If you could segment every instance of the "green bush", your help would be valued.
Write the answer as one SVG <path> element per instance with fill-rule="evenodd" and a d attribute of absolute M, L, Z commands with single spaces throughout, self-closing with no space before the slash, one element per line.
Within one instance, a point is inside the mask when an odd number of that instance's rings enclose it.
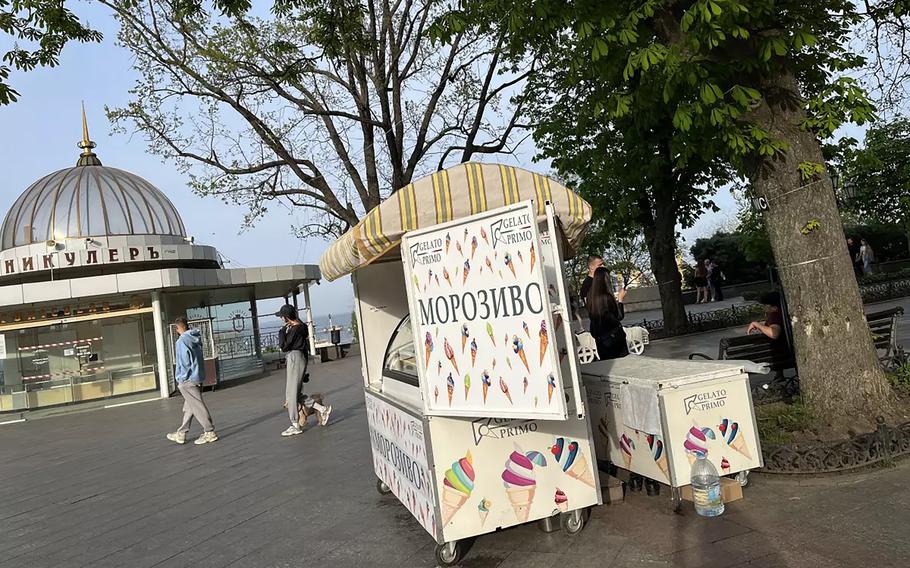
<path fill-rule="evenodd" d="M 910 363 L 904 363 L 904 364 L 889 372 L 887 374 L 888 379 L 895 388 L 905 391 L 910 391 Z"/>
<path fill-rule="evenodd" d="M 792 443 L 796 438 L 797 433 L 806 431 L 812 428 L 814 418 L 809 408 L 800 397 L 789 404 L 779 403 L 757 406 L 756 411 L 760 439 L 763 444 L 776 445 Z"/>
<path fill-rule="evenodd" d="M 867 284 L 871 284 L 906 279 L 910 279 L 910 267 L 892 272 L 875 273 L 863 276 L 859 280 L 859 285 Z"/>

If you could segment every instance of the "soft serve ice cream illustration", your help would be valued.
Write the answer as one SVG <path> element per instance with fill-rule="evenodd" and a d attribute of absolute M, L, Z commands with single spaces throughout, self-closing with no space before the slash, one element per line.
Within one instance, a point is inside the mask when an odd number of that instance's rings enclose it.
<path fill-rule="evenodd" d="M 464 457 L 454 462 L 444 475 L 442 502 L 442 517 L 443 525 L 447 525 L 452 518 L 468 499 L 473 491 L 475 475 L 472 458 L 469 450 Z"/>
<path fill-rule="evenodd" d="M 509 500 L 518 521 L 527 522 L 537 487 L 536 478 L 534 470 L 535 465 L 541 467 L 546 466 L 546 461 L 542 454 L 538 452 L 524 453 L 517 447 L 510 455 L 501 476 Z"/>

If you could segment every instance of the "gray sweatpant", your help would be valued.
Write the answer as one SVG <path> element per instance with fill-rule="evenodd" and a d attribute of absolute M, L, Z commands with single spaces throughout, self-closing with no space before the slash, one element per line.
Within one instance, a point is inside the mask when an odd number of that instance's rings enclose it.
<path fill-rule="evenodd" d="M 178 388 L 184 398 L 183 413 L 184 411 L 183 423 L 177 431 L 185 434 L 189 431 L 194 417 L 200 424 L 205 432 L 213 431 L 213 427 L 211 417 L 208 409 L 202 398 L 201 386 L 196 384 L 190 384 L 185 382 L 178 384 Z"/>
<path fill-rule="evenodd" d="M 308 363 L 308 357 L 301 351 L 295 350 L 286 353 L 286 367 L 287 373 L 285 398 L 290 419 L 292 423 L 297 423 L 298 419 L 298 413 L 297 402 L 301 397 L 303 384 L 302 380 L 307 369 Z M 308 408 L 313 408 L 314 402 L 309 396 L 303 400 L 304 405 Z"/>

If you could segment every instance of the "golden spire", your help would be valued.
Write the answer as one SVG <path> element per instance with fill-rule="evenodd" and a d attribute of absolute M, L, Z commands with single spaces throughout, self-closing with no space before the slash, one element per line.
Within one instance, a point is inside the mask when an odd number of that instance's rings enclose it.
<path fill-rule="evenodd" d="M 96 146 L 94 142 L 90 140 L 84 103 L 82 101 L 82 140 L 76 145 L 83 150 L 77 163 L 77 166 L 82 166 L 95 165 L 100 166 L 101 162 L 92 151 Z"/>

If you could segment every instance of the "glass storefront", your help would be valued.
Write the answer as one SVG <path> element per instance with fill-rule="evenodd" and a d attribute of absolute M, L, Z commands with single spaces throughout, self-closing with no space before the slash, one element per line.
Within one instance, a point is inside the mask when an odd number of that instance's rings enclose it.
<path fill-rule="evenodd" d="M 56 324 L 12 329 L 8 326 L 0 332 L 0 350 L 3 356 L 0 374 L 0 412 L 31 409 L 112 397 L 156 389 L 155 363 L 156 359 L 153 319 L 149 309 L 137 309 L 123 315 L 108 313 L 94 319 L 76 318 Z"/>

